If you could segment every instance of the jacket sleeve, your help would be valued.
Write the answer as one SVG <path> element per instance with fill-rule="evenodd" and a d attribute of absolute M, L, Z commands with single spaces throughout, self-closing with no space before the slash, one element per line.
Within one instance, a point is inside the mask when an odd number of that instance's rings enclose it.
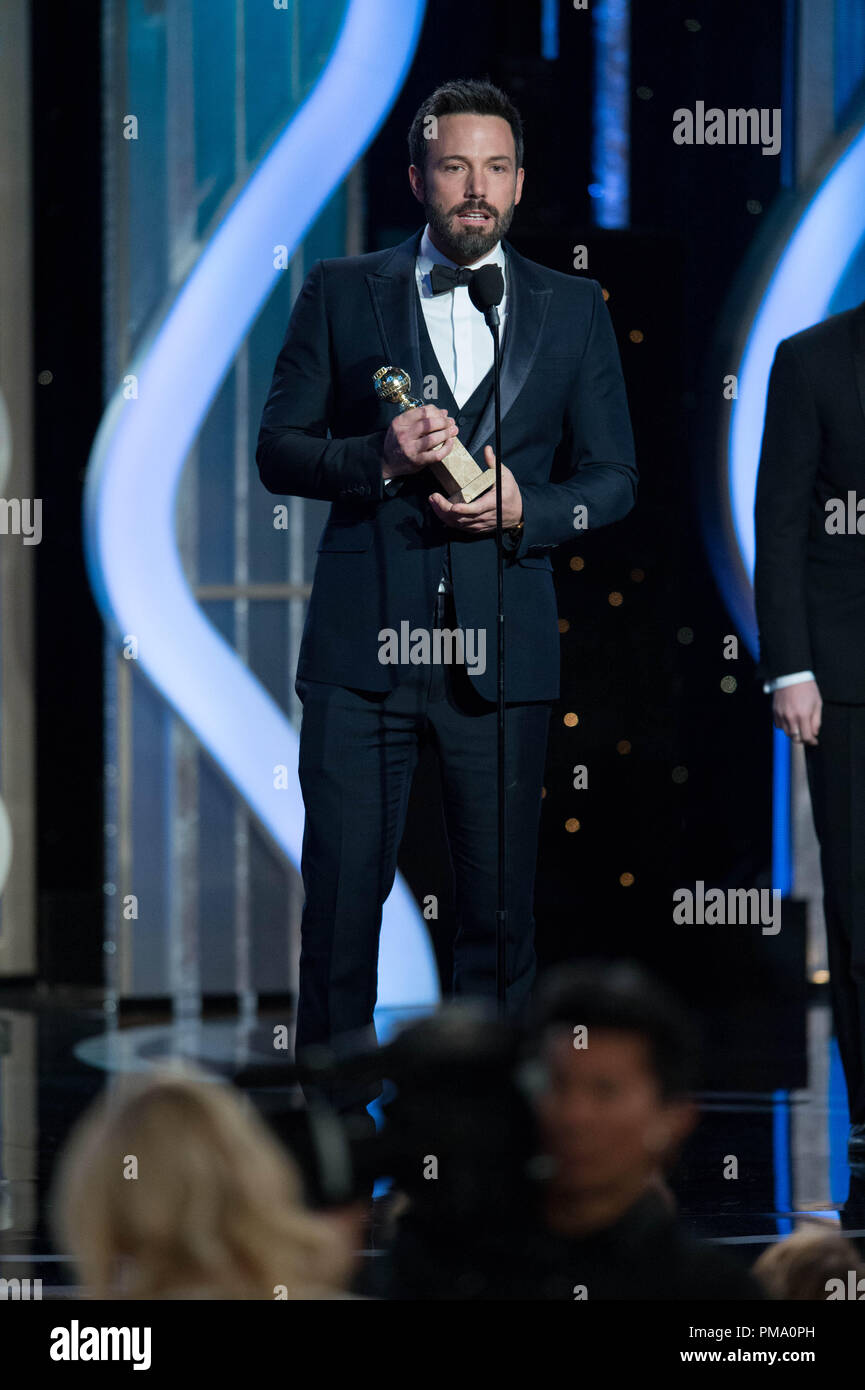
<path fill-rule="evenodd" d="M 587 338 L 565 422 L 571 449 L 572 473 L 564 481 L 520 486 L 524 507 L 524 529 L 515 556 L 548 550 L 574 539 L 582 529 L 595 529 L 625 517 L 635 504 L 638 478 L 627 398 L 614 330 L 600 285 L 593 281 L 592 314 Z M 584 525 L 575 527 L 576 507 L 586 507 Z"/>
<path fill-rule="evenodd" d="M 755 503 L 756 551 L 754 585 L 761 654 L 760 673 L 767 679 L 813 669 L 805 596 L 806 547 L 810 512 L 821 445 L 821 433 L 813 394 L 794 345 L 785 339 L 778 345 L 770 376 Z"/>
<path fill-rule="evenodd" d="M 333 405 L 325 263 L 318 261 L 310 270 L 293 308 L 262 415 L 256 450 L 256 460 L 261 480 L 268 492 L 323 500 L 382 499 L 382 466 L 385 429 L 366 436 L 343 438 L 328 437 Z"/>

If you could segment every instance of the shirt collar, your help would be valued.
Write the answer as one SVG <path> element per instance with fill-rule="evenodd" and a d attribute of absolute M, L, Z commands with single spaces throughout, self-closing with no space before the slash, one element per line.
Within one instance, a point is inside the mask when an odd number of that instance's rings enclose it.
<path fill-rule="evenodd" d="M 431 242 L 428 223 L 424 229 L 417 255 L 417 267 L 422 277 L 427 280 L 431 269 L 434 264 L 444 264 L 457 268 L 457 263 L 442 254 Z M 506 271 L 506 263 L 504 249 L 500 240 L 489 252 L 471 265 L 469 269 L 476 269 L 480 266 L 489 263 L 494 263 L 500 266 L 504 275 Z"/>

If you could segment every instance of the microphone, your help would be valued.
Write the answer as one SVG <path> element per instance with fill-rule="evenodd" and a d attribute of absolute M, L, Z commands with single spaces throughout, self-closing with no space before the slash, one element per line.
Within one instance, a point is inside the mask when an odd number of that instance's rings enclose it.
<path fill-rule="evenodd" d="M 484 314 L 485 320 L 490 327 L 497 326 L 500 321 L 498 307 L 504 295 L 504 278 L 500 267 L 493 263 L 488 263 L 475 270 L 468 287 L 469 296 L 474 307 Z"/>

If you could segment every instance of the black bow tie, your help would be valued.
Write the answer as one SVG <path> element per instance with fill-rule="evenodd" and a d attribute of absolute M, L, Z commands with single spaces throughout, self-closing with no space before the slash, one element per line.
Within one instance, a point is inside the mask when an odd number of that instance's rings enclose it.
<path fill-rule="evenodd" d="M 467 267 L 452 267 L 441 264 L 433 264 L 430 273 L 430 282 L 433 296 L 450 291 L 457 286 L 469 286 L 475 271 Z"/>

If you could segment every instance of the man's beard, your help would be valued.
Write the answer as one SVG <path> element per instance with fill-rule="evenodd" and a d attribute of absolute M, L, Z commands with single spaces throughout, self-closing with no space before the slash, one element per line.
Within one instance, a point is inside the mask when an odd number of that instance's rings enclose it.
<path fill-rule="evenodd" d="M 513 201 L 506 210 L 500 213 L 490 205 L 482 201 L 469 201 L 445 212 L 439 205 L 428 202 L 424 202 L 424 209 L 436 246 L 451 260 L 459 264 L 470 264 L 484 256 L 508 233 L 513 217 L 515 205 Z M 474 228 L 462 225 L 454 219 L 459 213 L 477 210 L 487 213 L 493 220 L 488 229 Z"/>

